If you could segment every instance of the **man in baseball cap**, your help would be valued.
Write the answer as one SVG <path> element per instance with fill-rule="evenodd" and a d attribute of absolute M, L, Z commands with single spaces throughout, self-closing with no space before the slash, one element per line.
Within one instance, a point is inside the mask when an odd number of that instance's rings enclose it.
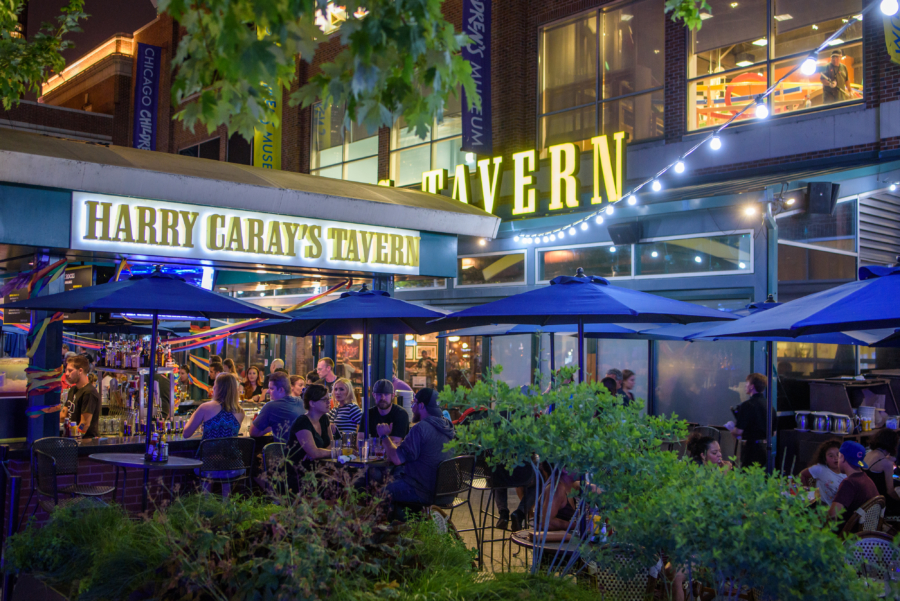
<path fill-rule="evenodd" d="M 394 390 L 392 382 L 386 379 L 380 379 L 372 386 L 372 395 L 375 405 L 369 409 L 368 420 L 368 437 L 378 437 L 377 428 L 378 424 L 386 424 L 390 427 L 388 436 L 395 438 L 397 442 L 406 437 L 409 431 L 409 415 L 404 409 L 394 403 Z"/>
<path fill-rule="evenodd" d="M 841 529 L 848 518 L 869 500 L 880 495 L 874 483 L 863 470 L 868 470 L 868 465 L 864 462 L 865 448 L 860 444 L 853 441 L 845 441 L 840 448 L 840 470 L 847 476 L 841 483 L 828 512 L 829 519 L 840 520 Z"/>

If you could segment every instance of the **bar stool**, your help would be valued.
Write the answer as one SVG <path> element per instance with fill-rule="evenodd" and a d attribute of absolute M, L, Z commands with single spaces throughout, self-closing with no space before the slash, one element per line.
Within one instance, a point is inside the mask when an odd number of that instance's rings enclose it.
<path fill-rule="evenodd" d="M 47 496 L 54 499 L 53 506 L 58 505 L 58 493 L 86 497 L 99 497 L 111 493 L 115 487 L 107 485 L 87 485 L 78 483 L 78 444 L 74 439 L 59 437 L 45 437 L 32 443 L 31 462 L 32 490 L 26 508 L 36 492 L 39 496 Z M 65 486 L 58 486 L 57 477 L 73 475 L 73 483 Z M 36 513 L 38 505 L 46 508 L 40 501 L 36 505 L 32 515 Z"/>

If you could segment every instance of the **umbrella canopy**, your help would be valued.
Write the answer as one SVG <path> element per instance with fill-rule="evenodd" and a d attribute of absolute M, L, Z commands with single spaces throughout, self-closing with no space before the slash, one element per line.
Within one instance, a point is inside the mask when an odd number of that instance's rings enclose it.
<path fill-rule="evenodd" d="M 324 335 L 347 335 L 363 333 L 368 327 L 368 334 L 422 334 L 435 332 L 438 328 L 428 324 L 445 314 L 411 303 L 393 298 L 385 291 L 369 290 L 364 285 L 362 290 L 345 292 L 338 299 L 306 307 L 282 315 L 291 321 L 265 322 L 245 328 L 249 331 L 271 334 L 295 336 Z"/>
<path fill-rule="evenodd" d="M 771 309 L 751 315 L 738 321 L 714 327 L 703 334 L 704 338 L 731 338 L 740 337 L 758 340 L 796 339 L 803 335 L 839 332 L 847 333 L 898 327 L 900 323 L 900 304 L 896 300 L 900 295 L 900 267 L 871 266 L 859 268 L 859 280 L 785 303 Z"/>
<path fill-rule="evenodd" d="M 124 323 L 120 324 L 111 323 L 103 324 L 86 323 L 82 324 L 64 324 L 64 332 L 69 333 L 109 334 L 142 335 L 150 335 L 152 332 L 152 326 L 128 324 Z M 159 327 L 157 332 L 169 335 L 174 335 L 175 331 L 171 329 Z"/>
<path fill-rule="evenodd" d="M 445 338 L 451 336 L 501 336 L 536 333 L 559 334 L 568 334 L 577 333 L 577 324 L 549 326 L 541 326 L 526 324 L 495 324 L 491 325 L 467 328 L 441 333 L 437 338 Z M 584 326 L 585 337 L 617 339 L 646 339 L 641 333 L 645 330 L 651 330 L 657 326 L 652 327 L 648 324 L 635 325 L 611 324 L 589 324 Z"/>

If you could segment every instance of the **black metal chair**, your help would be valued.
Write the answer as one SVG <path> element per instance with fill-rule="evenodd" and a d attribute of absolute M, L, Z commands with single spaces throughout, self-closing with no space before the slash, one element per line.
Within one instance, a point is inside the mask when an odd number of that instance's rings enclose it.
<path fill-rule="evenodd" d="M 199 470 L 199 477 L 202 482 L 210 484 L 230 485 L 234 483 L 243 481 L 249 487 L 250 476 L 255 455 L 255 441 L 248 437 L 227 437 L 202 440 L 195 456 L 204 463 Z M 222 493 L 227 495 L 225 486 Z"/>
<path fill-rule="evenodd" d="M 35 493 L 44 494 L 38 488 L 38 480 L 43 481 L 45 485 L 43 491 L 51 491 L 47 478 L 51 477 L 47 473 L 41 473 L 41 468 L 50 469 L 52 465 L 52 476 L 54 480 L 52 488 L 53 494 L 44 496 L 51 496 L 55 499 L 54 506 L 58 504 L 58 494 L 86 497 L 100 497 L 114 491 L 116 487 L 107 485 L 87 485 L 78 483 L 78 443 L 73 439 L 58 437 L 47 437 L 35 441 L 32 445 L 31 473 L 32 477 L 32 490 L 25 508 L 31 501 Z M 60 476 L 73 476 L 73 483 L 60 487 L 56 479 Z M 43 453 L 54 460 L 51 465 L 46 459 L 40 460 L 38 453 Z M 35 507 L 32 515 L 36 512 L 40 502 Z"/>
<path fill-rule="evenodd" d="M 453 510 L 463 505 L 468 505 L 473 526 L 477 525 L 470 500 L 475 466 L 475 455 L 464 455 L 448 459 L 440 463 L 438 467 L 433 505 L 449 511 L 448 521 L 452 521 Z M 476 538 L 476 544 L 480 549 L 478 528 L 473 528 Z"/>
<path fill-rule="evenodd" d="M 522 487 L 526 487 L 532 484 L 534 480 L 534 473 L 531 465 L 526 465 L 515 468 L 511 474 L 505 469 L 492 469 L 486 463 L 484 456 L 480 456 L 476 462 L 472 488 L 482 492 L 481 522 L 475 526 L 479 533 L 479 565 L 483 568 L 486 555 L 485 550 L 487 543 L 491 543 L 489 558 L 493 565 L 493 544 L 499 542 L 505 546 L 509 536 L 503 535 L 499 538 L 495 538 L 496 521 L 500 516 L 494 513 L 494 501 L 497 490 Z M 486 506 L 483 495 L 484 491 L 488 491 Z M 490 538 L 486 538 L 486 532 L 489 527 L 491 531 Z M 501 557 L 503 557 L 504 549 L 502 545 L 501 550 Z M 492 524 L 487 524 L 489 518 Z"/>
<path fill-rule="evenodd" d="M 712 438 L 717 442 L 721 443 L 721 431 L 714 427 L 710 426 L 697 426 L 693 428 L 692 432 L 701 434 L 701 436 L 708 436 Z"/>
<path fill-rule="evenodd" d="M 265 445 L 262 450 L 262 464 L 267 484 L 271 489 L 280 494 L 284 494 L 287 489 L 287 478 L 289 478 L 288 472 L 285 468 L 286 444 L 279 442 L 273 442 Z"/>
<path fill-rule="evenodd" d="M 97 504 L 106 505 L 96 496 L 73 496 L 60 502 L 59 493 L 64 492 L 67 487 L 59 488 L 57 478 L 59 474 L 57 459 L 50 454 L 40 450 L 33 450 L 33 458 L 37 462 L 35 487 L 38 497 L 35 509 L 39 506 L 49 514 L 59 506 L 68 504 L 87 497 Z"/>

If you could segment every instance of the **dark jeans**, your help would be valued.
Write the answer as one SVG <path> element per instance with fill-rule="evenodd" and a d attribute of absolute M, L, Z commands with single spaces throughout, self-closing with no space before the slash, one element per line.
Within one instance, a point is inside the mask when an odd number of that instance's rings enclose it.
<path fill-rule="evenodd" d="M 532 485 L 525 488 L 525 494 L 520 501 L 516 511 L 526 517 L 534 504 L 536 495 L 536 487 Z M 495 502 L 498 510 L 503 511 L 509 509 L 508 500 L 508 488 L 500 488 L 494 490 Z"/>
<path fill-rule="evenodd" d="M 407 482 L 401 479 L 395 479 L 386 486 L 386 491 L 393 503 L 418 504 L 426 505 L 431 503 L 431 500 L 427 498 L 413 486 Z"/>

